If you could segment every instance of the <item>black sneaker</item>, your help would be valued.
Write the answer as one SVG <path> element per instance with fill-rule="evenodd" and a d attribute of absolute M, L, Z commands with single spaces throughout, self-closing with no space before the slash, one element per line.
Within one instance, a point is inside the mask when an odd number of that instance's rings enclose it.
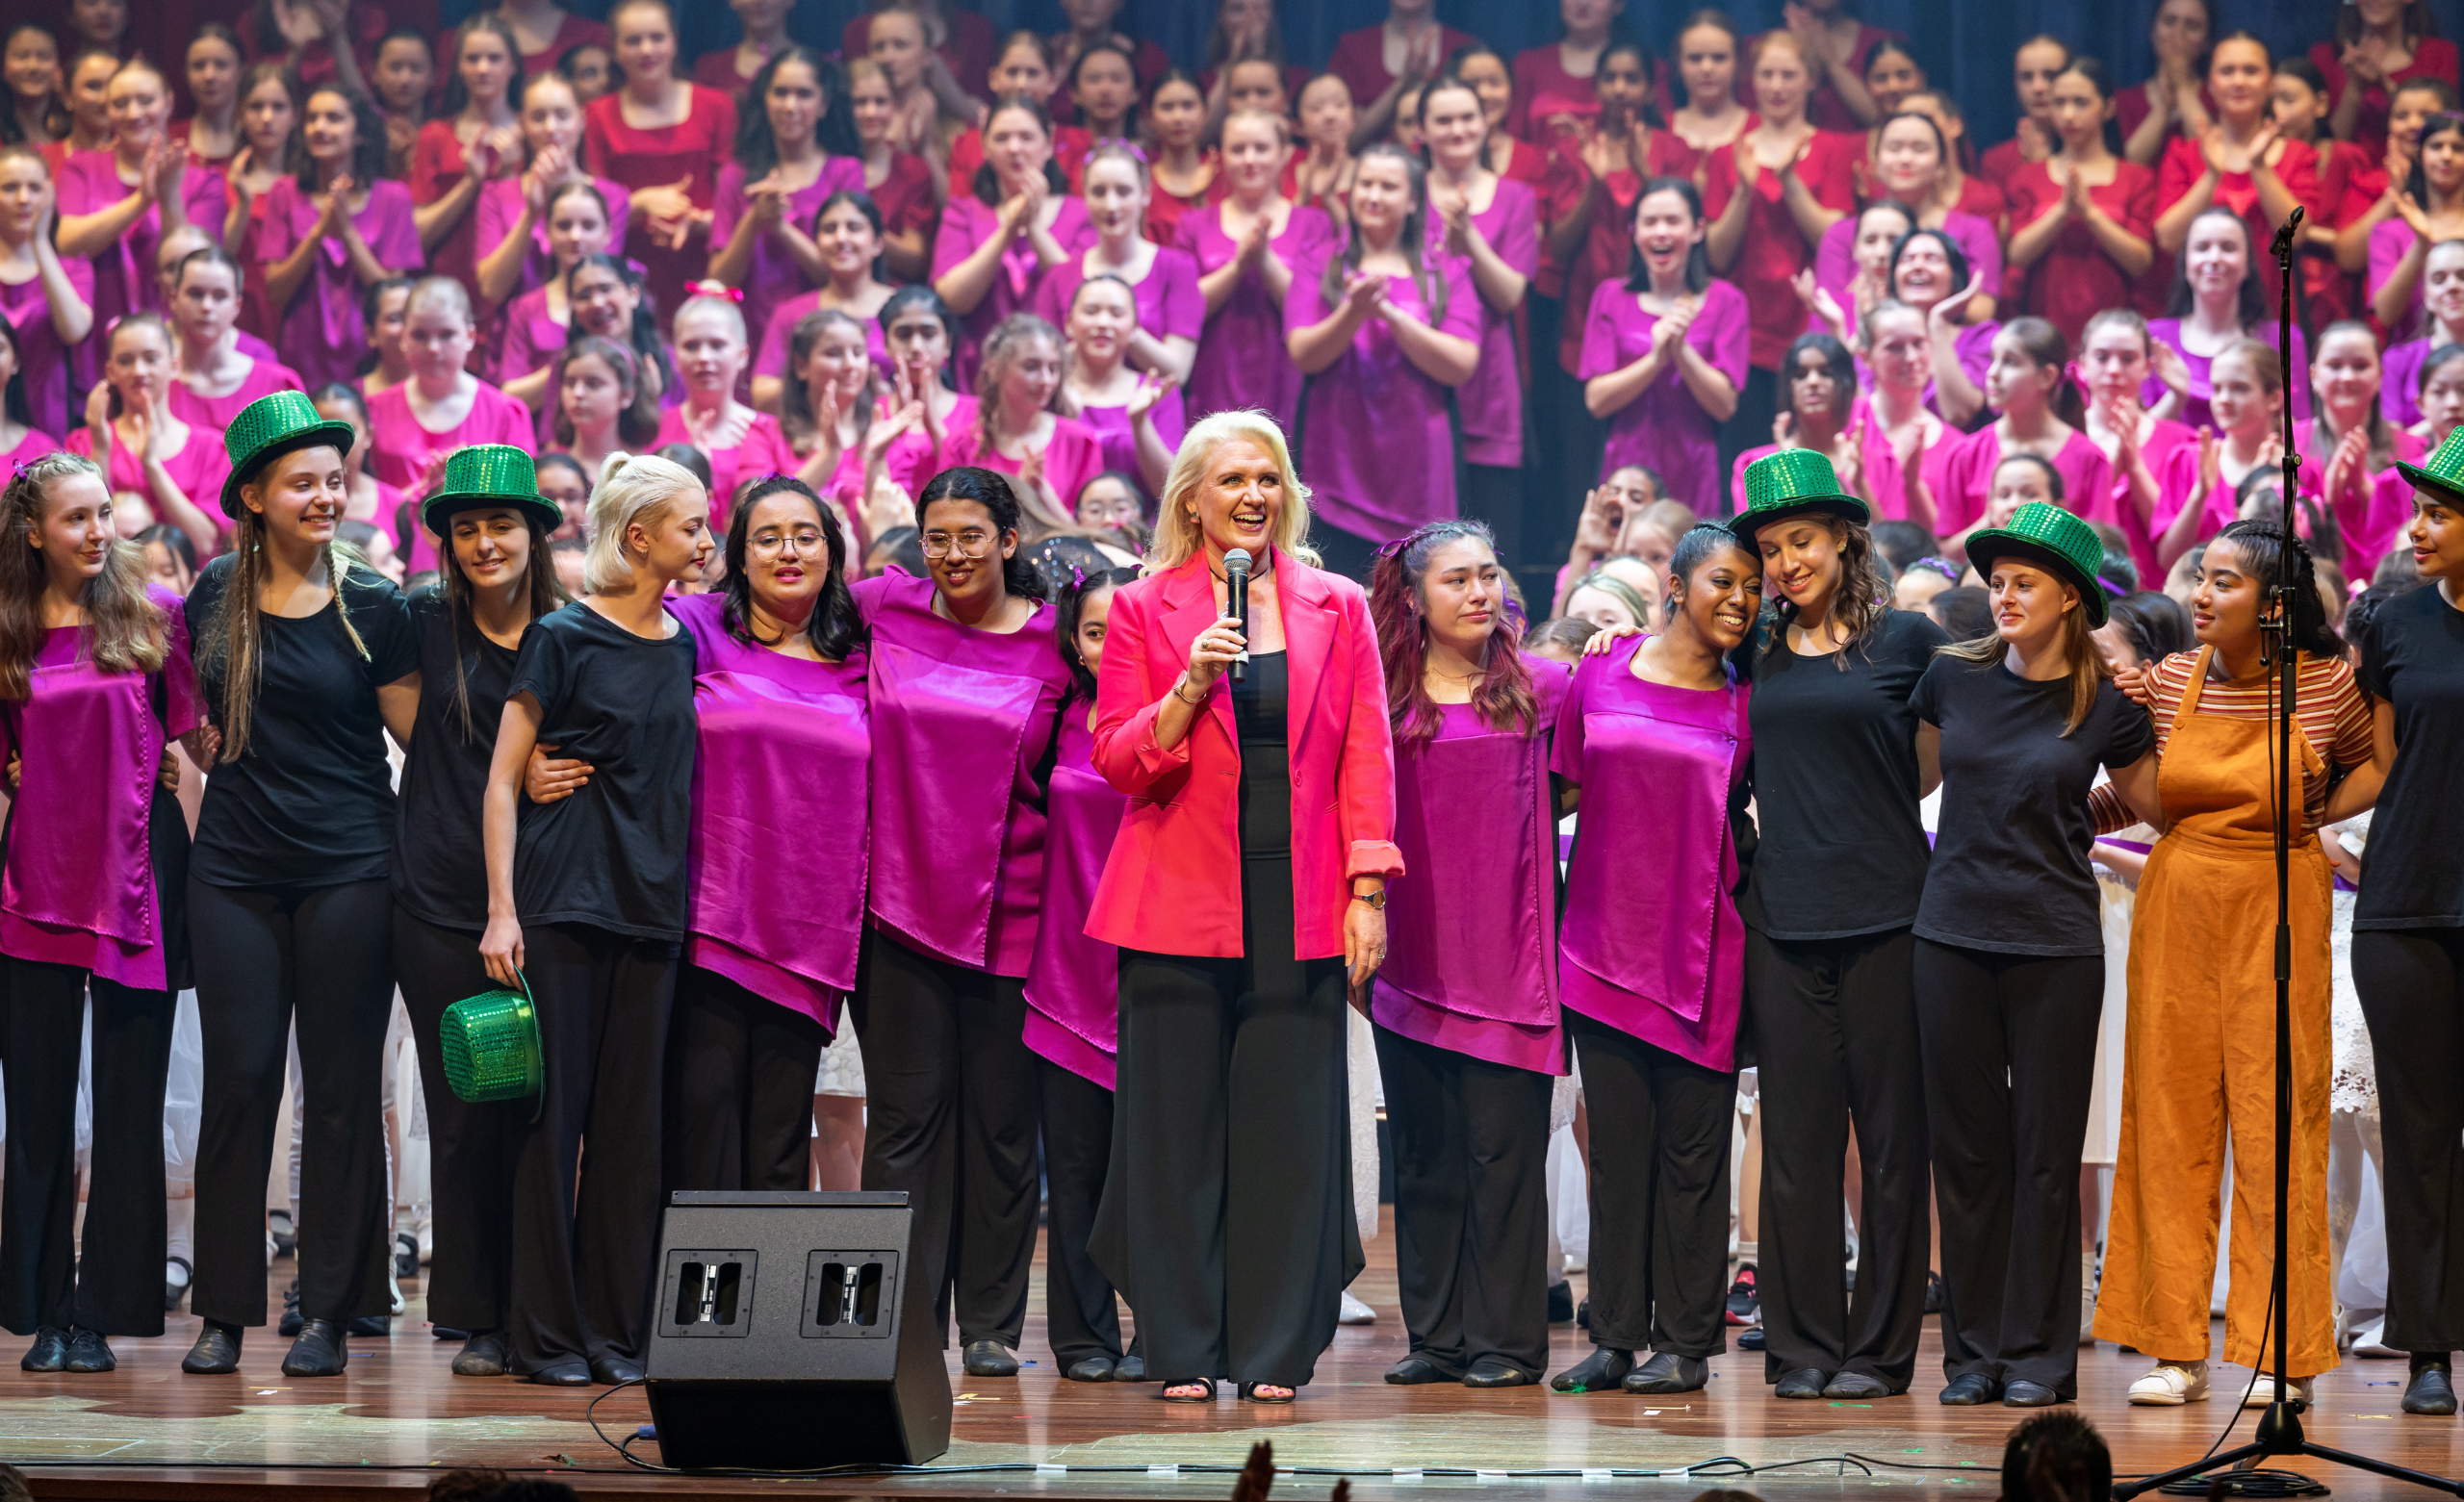
<path fill-rule="evenodd" d="M 1737 1276 L 1728 1291 L 1725 1311 L 1725 1322 L 1731 1326 L 1750 1326 L 1758 1322 L 1758 1267 L 1753 1263 L 1744 1263 L 1739 1268 Z"/>

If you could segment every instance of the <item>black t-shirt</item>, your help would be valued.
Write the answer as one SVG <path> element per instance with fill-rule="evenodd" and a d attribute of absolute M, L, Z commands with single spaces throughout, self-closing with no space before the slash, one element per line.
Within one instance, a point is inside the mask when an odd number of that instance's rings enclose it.
<path fill-rule="evenodd" d="M 2377 802 L 2363 856 L 2364 874 L 2353 918 L 2355 929 L 2464 927 L 2464 612 L 2450 604 L 2435 584 L 2426 584 L 2384 604 L 2362 636 L 2359 680 L 2365 691 L 2393 704 L 2398 753 Z"/>
<path fill-rule="evenodd" d="M 2015 675 L 2000 661 L 1984 664 L 1938 656 L 1909 700 L 1918 719 L 1939 726 L 1943 795 L 1938 828 L 1913 932 L 1933 942 L 1995 952 L 2046 956 L 2096 955 L 2104 953 L 2097 892 L 2090 859 L 2094 828 L 2086 802 L 2099 767 L 2128 767 L 2156 748 L 2155 730 L 2146 713 L 2108 680 L 2100 683 L 2088 717 L 2067 737 L 2062 733 L 2073 700 L 2070 680 L 2032 681 Z"/>
<path fill-rule="evenodd" d="M 393 838 L 394 795 L 376 690 L 419 670 L 417 642 L 402 597 L 393 583 L 366 569 L 353 569 L 341 586 L 340 601 L 306 619 L 288 619 L 259 611 L 261 675 L 244 752 L 210 770 L 190 870 L 199 879 L 218 886 L 328 885 L 388 878 Z M 236 561 L 228 553 L 209 563 L 185 601 L 185 615 L 199 665 L 199 683 L 215 726 L 222 729 L 226 664 L 209 650 L 217 616 Z M 344 609 L 367 655 L 354 646 L 342 619 Z"/>
<path fill-rule="evenodd" d="M 1775 940 L 1805 942 L 1886 931 L 1913 922 L 1925 878 L 1929 848 L 1919 813 L 1916 717 L 1908 707 L 1908 698 L 1946 635 L 1929 617 L 1896 610 L 1887 612 L 1868 641 L 1829 656 L 1796 655 L 1782 638 L 1760 652 L 1755 640 L 1736 655 L 1755 679 L 1749 714 L 1753 737 L 1752 779 L 1759 840 L 1738 907 L 1743 920 Z"/>
<path fill-rule="evenodd" d="M 482 802 L 496 738 L 517 658 L 516 650 L 500 646 L 468 622 L 457 632 L 442 588 L 428 588 L 410 596 L 407 605 L 418 638 L 422 695 L 397 811 L 392 888 L 398 904 L 427 923 L 476 930 L 486 927 L 486 900 L 482 828 Z"/>
<path fill-rule="evenodd" d="M 526 925 L 572 921 L 632 936 L 674 941 L 681 937 L 687 911 L 686 863 L 696 741 L 694 637 L 681 622 L 665 640 L 643 639 L 578 601 L 534 623 L 524 638 L 506 694 L 532 693 L 544 711 L 538 742 L 558 747 L 558 756 L 590 762 L 595 770 L 579 791 L 554 803 L 521 805 L 514 874 L 517 911 Z"/>

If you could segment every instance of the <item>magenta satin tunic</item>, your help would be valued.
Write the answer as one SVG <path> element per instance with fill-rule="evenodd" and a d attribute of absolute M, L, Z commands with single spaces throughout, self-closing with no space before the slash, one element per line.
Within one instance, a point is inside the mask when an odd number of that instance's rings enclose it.
<path fill-rule="evenodd" d="M 1046 792 L 1037 776 L 1052 746 L 1058 702 L 1069 679 L 1055 642 L 1052 607 L 1039 602 L 1027 625 L 1008 636 L 965 627 L 933 613 L 933 583 L 894 571 L 855 585 L 858 607 L 872 635 L 868 689 L 873 736 L 868 912 L 874 923 L 916 952 L 971 969 L 1023 979 L 1034 954 L 1042 891 Z"/>
<path fill-rule="evenodd" d="M 1580 663 L 1557 723 L 1552 770 L 1581 784 L 1580 825 L 1568 876 L 1558 972 L 1563 1006 L 1709 1069 L 1733 1070 L 1742 990 L 1743 930 L 1732 896 L 1740 872 L 1727 810 L 1750 756 L 1749 686 L 1735 681 L 1721 691 L 1682 690 L 1634 678 L 1630 660 L 1645 639 L 1637 636 Z"/>
<path fill-rule="evenodd" d="M 1043 891 L 1043 911 L 1025 985 L 1024 1042 L 1036 1054 L 1109 1090 L 1116 1088 L 1118 1011 L 1117 947 L 1086 935 L 1087 917 L 1128 802 L 1092 767 L 1093 736 L 1086 722 L 1089 703 L 1073 700 L 1060 715 L 1058 754 L 1049 788 Z"/>
<path fill-rule="evenodd" d="M 724 596 L 711 594 L 672 599 L 670 609 L 691 630 L 696 646 L 695 704 L 698 729 L 688 862 L 690 904 L 684 958 L 834 1031 L 839 997 L 853 988 L 864 902 L 867 779 L 870 743 L 863 653 L 835 664 L 791 656 L 737 640 L 724 628 Z M 781 888 L 781 853 L 791 849 L 797 875 Z"/>
<path fill-rule="evenodd" d="M 179 597 L 149 585 L 148 598 L 167 616 L 163 719 L 156 719 L 150 675 L 101 673 L 83 653 L 79 627 L 50 630 L 36 656 L 29 699 L 0 711 L 0 761 L 14 752 L 23 758 L 0 884 L 0 952 L 23 960 L 72 965 L 136 989 L 160 990 L 167 984 L 155 881 L 149 848 L 149 822 L 165 742 L 204 721 Z"/>
<path fill-rule="evenodd" d="M 1440 706 L 1441 726 L 1433 739 L 1396 749 L 1396 842 L 1403 853 L 1406 875 L 1389 884 L 1389 954 L 1373 983 L 1372 1017 L 1378 1025 L 1407 1037 L 1493 1062 L 1553 1075 L 1567 1073 L 1559 1012 L 1555 952 L 1555 831 L 1549 775 L 1551 741 L 1572 676 L 1563 665 L 1534 657 L 1527 664 L 1540 705 L 1536 733 L 1493 729 L 1470 704 Z"/>

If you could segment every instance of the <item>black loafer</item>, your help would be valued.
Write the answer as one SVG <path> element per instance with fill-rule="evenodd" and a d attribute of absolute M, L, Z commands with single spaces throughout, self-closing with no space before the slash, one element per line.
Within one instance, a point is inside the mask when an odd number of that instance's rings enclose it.
<path fill-rule="evenodd" d="M 2458 1408 L 2450 1369 L 2442 1363 L 2424 1363 L 2413 1370 L 2401 1401 L 2401 1411 L 2408 1414 L 2430 1416 L 2454 1415 Z"/>
<path fill-rule="evenodd" d="M 986 1339 L 969 1342 L 964 1349 L 963 1369 L 967 1375 L 982 1377 L 1015 1377 L 1020 1369 L 1020 1364 L 1012 1351 L 998 1340 Z"/>
<path fill-rule="evenodd" d="M 1869 1374 L 1858 1372 L 1841 1372 L 1832 1378 L 1823 1388 L 1821 1396 L 1827 1399 L 1848 1401 L 1865 1401 L 1891 1396 L 1892 1390 L 1887 1384 Z"/>
<path fill-rule="evenodd" d="M 1445 1383 L 1457 1380 L 1428 1357 L 1411 1353 L 1385 1370 L 1384 1380 L 1388 1385 L 1406 1386 Z"/>
<path fill-rule="evenodd" d="M 1142 1383 L 1147 1380 L 1145 1363 L 1142 1356 L 1134 1350 L 1120 1359 L 1114 1367 L 1112 1380 L 1122 1383 Z"/>
<path fill-rule="evenodd" d="M 1575 1393 L 1615 1390 L 1633 1368 L 1631 1352 L 1604 1346 L 1597 1347 L 1584 1361 L 1553 1378 L 1550 1385 L 1554 1391 Z"/>
<path fill-rule="evenodd" d="M 32 1344 L 20 1362 L 21 1370 L 37 1373 L 55 1373 L 64 1369 L 69 1337 L 66 1332 L 54 1327 L 44 1326 L 38 1328 Z"/>
<path fill-rule="evenodd" d="M 1068 1366 L 1062 1374 L 1067 1380 L 1086 1383 L 1100 1383 L 1114 1381 L 1117 1363 L 1110 1357 L 1101 1354 L 1086 1358 Z"/>
<path fill-rule="evenodd" d="M 1991 1379 L 1982 1374 L 1969 1373 L 1953 1380 L 1939 1392 L 1938 1401 L 1944 1406 L 1981 1406 L 1994 1402 L 2000 1394 L 1999 1386 Z"/>
<path fill-rule="evenodd" d="M 340 1376 L 347 1364 L 347 1341 L 346 1333 L 341 1323 L 328 1319 L 305 1319 L 299 1336 L 283 1361 L 281 1370 L 285 1376 L 295 1378 Z"/>
<path fill-rule="evenodd" d="M 578 1358 L 553 1363 L 528 1375 L 526 1380 L 533 1384 L 548 1386 L 579 1387 L 591 1385 L 593 1379 L 589 1363 Z"/>
<path fill-rule="evenodd" d="M 386 1315 L 352 1316 L 346 1325 L 347 1335 L 352 1337 L 363 1338 L 387 1338 L 391 1333 L 391 1318 Z"/>
<path fill-rule="evenodd" d="M 63 1369 L 74 1374 L 95 1374 L 116 1370 L 116 1361 L 103 1335 L 96 1331 L 79 1328 L 69 1334 Z"/>
<path fill-rule="evenodd" d="M 475 1332 L 439 1325 L 431 1325 L 431 1336 L 438 1340 L 467 1341 Z"/>
<path fill-rule="evenodd" d="M 590 1361 L 588 1366 L 589 1374 L 593 1382 L 604 1387 L 615 1387 L 643 1381 L 646 1374 L 642 1364 L 628 1358 L 612 1355 L 603 1355 Z"/>
<path fill-rule="evenodd" d="M 207 1321 L 181 1365 L 183 1372 L 193 1375 L 219 1375 L 235 1373 L 238 1369 L 242 1347 L 242 1336 L 239 1328 Z"/>
<path fill-rule="evenodd" d="M 494 1377 L 506 1375 L 509 1357 L 507 1343 L 500 1332 L 478 1332 L 468 1337 L 462 1349 L 453 1359 L 450 1369 L 453 1375 L 469 1377 Z"/>
<path fill-rule="evenodd" d="M 1738 1350 L 1748 1352 L 1760 1352 L 1766 1350 L 1766 1335 L 1763 1327 L 1756 1326 L 1746 1330 L 1737 1337 L 1736 1346 Z"/>
<path fill-rule="evenodd" d="M 1627 1392 L 1646 1394 L 1675 1394 L 1700 1390 L 1708 1384 L 1709 1370 L 1707 1360 L 1656 1351 L 1648 1361 L 1625 1377 L 1622 1387 Z"/>
<path fill-rule="evenodd" d="M 1500 1357 L 1488 1356 L 1477 1359 L 1461 1379 L 1462 1386 L 1469 1387 L 1490 1388 L 1508 1387 L 1529 1385 L 1535 1380 L 1531 1374 Z"/>
<path fill-rule="evenodd" d="M 2053 1387 L 2028 1380 L 2018 1379 L 2008 1383 L 2003 1390 L 2002 1406 L 2015 1408 L 2041 1408 L 2059 1405 L 2064 1401 Z"/>
<path fill-rule="evenodd" d="M 1831 1380 L 1829 1375 L 1817 1368 L 1808 1367 L 1785 1374 L 1774 1387 L 1773 1396 L 1780 1399 L 1798 1400 L 1817 1400 L 1825 1396 L 1825 1388 Z"/>

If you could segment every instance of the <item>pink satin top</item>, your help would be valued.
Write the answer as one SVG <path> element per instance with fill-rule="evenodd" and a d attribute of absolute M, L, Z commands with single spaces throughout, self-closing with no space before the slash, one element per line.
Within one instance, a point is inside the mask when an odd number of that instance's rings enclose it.
<path fill-rule="evenodd" d="M 1027 1010 L 1022 1038 L 1040 1056 L 1108 1089 L 1116 1088 L 1118 1006 L 1117 948 L 1084 932 L 1090 910 L 1128 799 L 1110 785 L 1092 764 L 1093 733 L 1087 724 L 1091 703 L 1072 700 L 1060 711 L 1058 753 L 1049 786 L 1042 913 L 1024 990 Z"/>

